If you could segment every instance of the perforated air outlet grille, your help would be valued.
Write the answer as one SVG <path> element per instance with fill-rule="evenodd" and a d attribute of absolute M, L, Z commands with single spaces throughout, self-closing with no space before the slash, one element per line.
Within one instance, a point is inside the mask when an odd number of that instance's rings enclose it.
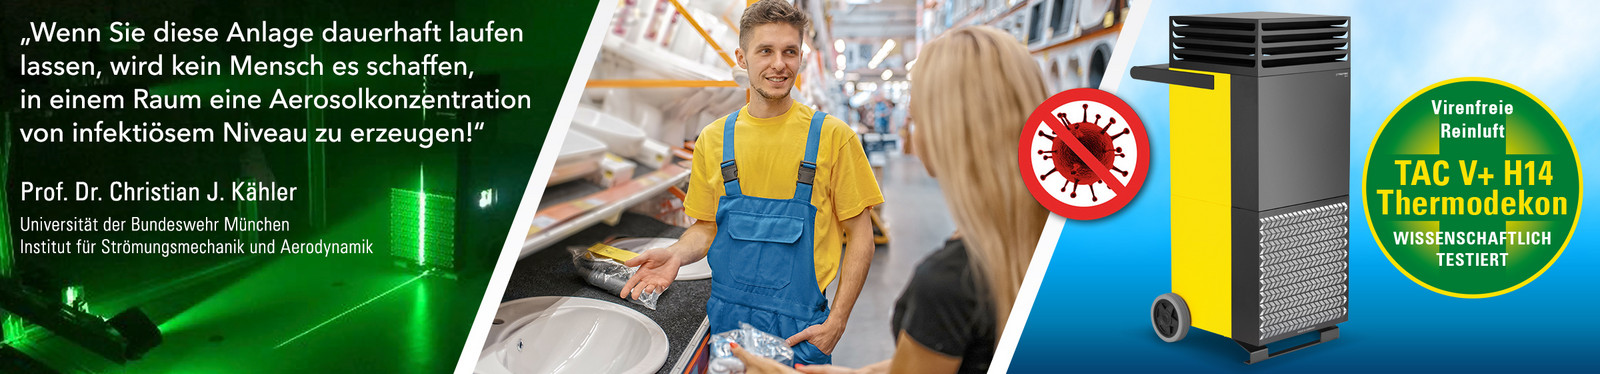
<path fill-rule="evenodd" d="M 1333 204 L 1267 217 L 1260 219 L 1260 330 L 1261 338 L 1291 333 L 1345 316 L 1348 303 L 1348 207 L 1345 202 Z"/>

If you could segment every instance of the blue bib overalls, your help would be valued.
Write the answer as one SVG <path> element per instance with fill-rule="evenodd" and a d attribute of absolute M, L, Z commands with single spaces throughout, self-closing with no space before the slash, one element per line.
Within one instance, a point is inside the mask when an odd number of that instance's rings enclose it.
<path fill-rule="evenodd" d="M 719 199 L 716 215 L 718 229 L 708 254 L 708 261 L 713 270 L 712 291 L 706 307 L 712 333 L 738 329 L 741 322 L 782 338 L 787 338 L 812 325 L 820 324 L 827 319 L 829 312 L 827 301 L 817 283 L 814 264 L 816 208 L 811 203 L 820 131 L 826 113 L 818 112 L 812 118 L 806 143 L 806 155 L 798 171 L 794 196 L 789 199 L 771 199 L 744 195 L 740 189 L 734 152 L 737 111 L 727 117 L 724 127 L 722 172 L 726 194 Z M 831 363 L 831 358 L 808 341 L 794 347 L 796 363 L 811 365 Z"/>

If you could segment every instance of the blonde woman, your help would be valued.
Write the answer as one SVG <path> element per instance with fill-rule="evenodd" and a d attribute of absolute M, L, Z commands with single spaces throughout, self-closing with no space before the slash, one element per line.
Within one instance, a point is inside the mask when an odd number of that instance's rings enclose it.
<path fill-rule="evenodd" d="M 1049 95 L 1041 72 L 1023 45 L 1010 35 L 989 26 L 954 29 L 923 47 L 912 75 L 910 114 L 918 122 L 911 139 L 928 171 L 939 182 L 960 234 L 922 262 L 897 303 L 891 323 L 898 343 L 891 359 L 856 370 L 826 365 L 797 367 L 804 373 L 987 373 L 1000 332 L 1005 326 L 1048 212 L 1031 197 L 1023 183 L 1015 155 L 1027 116 Z M 735 349 L 753 373 L 791 373 L 795 370 Z"/>

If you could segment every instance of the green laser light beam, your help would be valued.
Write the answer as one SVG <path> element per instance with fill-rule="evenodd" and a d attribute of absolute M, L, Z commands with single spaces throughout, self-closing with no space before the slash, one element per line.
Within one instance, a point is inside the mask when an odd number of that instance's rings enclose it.
<path fill-rule="evenodd" d="M 390 238 L 392 244 L 390 254 L 399 258 L 407 264 L 436 269 L 448 269 L 453 267 L 453 249 L 454 199 L 448 196 L 421 192 L 413 188 L 400 189 L 392 187 L 390 197 Z"/>
<path fill-rule="evenodd" d="M 0 277 L 8 277 L 12 275 L 15 261 L 11 244 L 12 238 L 8 203 L 9 199 L 6 192 L 6 188 L 0 188 L 0 240 L 0 262 Z M 9 157 L 12 148 L 10 136 L 10 113 L 4 113 L 0 119 L 0 129 L 4 129 L 4 135 L 0 137 L 0 184 L 8 184 L 9 169 L 10 161 Z"/>
<path fill-rule="evenodd" d="M 425 174 L 423 165 L 419 165 L 418 216 L 418 242 L 417 257 L 419 266 L 425 265 L 426 211 L 427 213 L 426 204 Z"/>
<path fill-rule="evenodd" d="M 430 274 L 430 270 L 416 276 L 398 285 L 344 311 L 323 322 L 316 325 L 288 339 L 274 347 L 273 349 L 278 349 L 308 334 L 345 316 L 410 284 Z"/>

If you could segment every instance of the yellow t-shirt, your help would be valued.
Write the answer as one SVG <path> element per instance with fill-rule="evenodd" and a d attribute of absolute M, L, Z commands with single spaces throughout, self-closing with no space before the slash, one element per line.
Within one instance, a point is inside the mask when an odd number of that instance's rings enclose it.
<path fill-rule="evenodd" d="M 820 135 L 811 203 L 817 208 L 814 263 L 819 290 L 824 290 L 837 275 L 843 249 L 843 221 L 857 216 L 869 207 L 883 203 L 883 198 L 857 135 L 846 123 L 831 115 L 824 121 Z M 748 114 L 748 107 L 742 108 L 736 121 L 735 147 L 741 190 L 746 195 L 764 198 L 785 199 L 793 197 L 799 165 L 804 158 L 806 141 L 814 110 L 796 102 L 784 114 L 771 118 L 756 118 Z M 715 221 L 719 198 L 725 194 L 721 170 L 725 116 L 724 116 L 703 128 L 696 142 L 688 191 L 684 204 L 686 214 L 698 220 Z"/>

